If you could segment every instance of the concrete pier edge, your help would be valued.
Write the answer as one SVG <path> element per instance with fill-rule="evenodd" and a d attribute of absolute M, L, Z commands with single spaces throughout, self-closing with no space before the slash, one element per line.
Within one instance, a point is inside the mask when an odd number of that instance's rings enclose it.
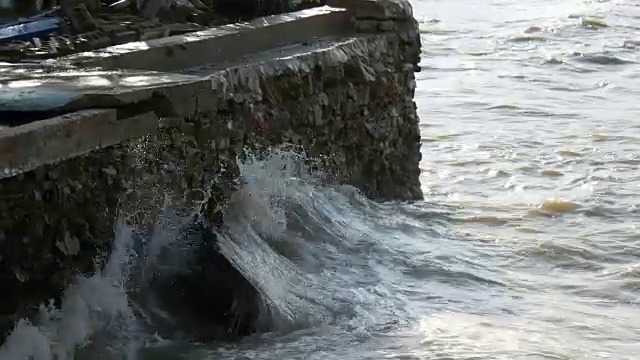
<path fill-rule="evenodd" d="M 133 225 L 151 222 L 167 196 L 183 195 L 193 189 L 208 189 L 212 195 L 202 213 L 213 224 L 219 223 L 225 204 L 237 187 L 237 161 L 247 147 L 292 144 L 306 150 L 313 164 L 327 173 L 333 182 L 353 185 L 369 197 L 378 200 L 414 200 L 422 198 L 419 181 L 420 139 L 416 109 L 413 99 L 421 45 L 417 24 L 407 0 L 327 0 L 325 6 L 163 39 L 126 44 L 34 64 L 0 65 L 0 285 L 12 295 L 0 302 L 0 341 L 12 322 L 21 317 L 40 302 L 58 295 L 78 274 L 91 273 L 110 250 L 115 220 L 125 213 Z M 176 201 L 175 207 L 190 207 L 193 203 Z"/>

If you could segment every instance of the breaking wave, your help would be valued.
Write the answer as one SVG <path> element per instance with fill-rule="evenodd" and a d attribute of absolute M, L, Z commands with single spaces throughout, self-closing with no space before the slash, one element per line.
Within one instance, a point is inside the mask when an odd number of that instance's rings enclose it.
<path fill-rule="evenodd" d="M 251 158 L 240 165 L 243 185 L 232 197 L 225 214 L 225 223 L 216 235 L 220 251 L 259 292 L 265 305 L 261 315 L 272 333 L 285 333 L 335 321 L 336 316 L 352 316 L 354 296 L 360 296 L 346 289 L 341 293 L 335 292 L 341 278 L 334 275 L 336 271 L 353 271 L 348 268 L 338 268 L 347 248 L 361 246 L 352 240 L 362 236 L 362 221 L 371 208 L 377 206 L 362 197 L 356 189 L 348 186 L 328 186 L 319 184 L 321 177 L 308 171 L 301 156 L 291 151 L 275 150 L 264 159 Z M 114 246 L 106 267 L 91 277 L 80 277 L 65 291 L 59 306 L 51 304 L 41 306 L 39 317 L 33 321 L 21 320 L 0 350 L 0 359 L 23 360 L 102 359 L 138 359 L 153 348 L 181 338 L 174 336 L 164 339 L 162 327 L 170 323 L 170 315 L 163 314 L 153 301 L 139 301 L 150 279 L 160 272 L 179 271 L 187 267 L 194 250 L 193 240 L 184 226 L 198 216 L 198 206 L 189 212 L 179 211 L 167 205 L 152 229 L 141 230 L 128 224 L 126 219 L 119 220 L 114 228 Z"/>

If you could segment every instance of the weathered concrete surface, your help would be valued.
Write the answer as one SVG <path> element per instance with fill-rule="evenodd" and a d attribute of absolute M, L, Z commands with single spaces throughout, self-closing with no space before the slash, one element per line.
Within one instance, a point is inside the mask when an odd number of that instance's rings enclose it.
<path fill-rule="evenodd" d="M 116 110 L 105 110 L 84 110 L 4 130 L 0 134 L 0 179 L 16 175 L 36 168 L 45 164 L 53 164 L 74 157 L 83 155 L 97 149 L 118 144 L 125 141 L 147 135 L 157 129 L 158 119 L 154 112 L 148 112 L 124 119 L 118 119 Z"/>
<path fill-rule="evenodd" d="M 124 216 L 132 225 L 141 226 L 153 222 L 168 197 L 175 208 L 186 210 L 194 207 L 194 195 L 205 190 L 213 195 L 202 208 L 203 216 L 213 225 L 221 224 L 225 204 L 236 188 L 239 174 L 237 164 L 247 148 L 292 143 L 307 151 L 311 162 L 325 171 L 331 180 L 356 186 L 370 197 L 377 199 L 418 199 L 422 197 L 419 184 L 420 136 L 413 97 L 420 45 L 416 22 L 405 12 L 378 10 L 376 17 L 352 7 L 347 11 L 355 25 L 351 35 L 313 40 L 304 44 L 248 54 L 237 53 L 228 61 L 204 67 L 201 61 L 185 61 L 182 65 L 195 65 L 182 70 L 186 85 L 170 81 L 158 89 L 137 89 L 130 95 L 139 100 L 114 103 L 112 94 L 104 94 L 104 88 L 91 100 L 104 106 L 108 126 L 119 126 L 128 119 L 151 112 L 158 118 L 157 127 L 149 126 L 147 135 L 86 152 L 90 141 L 58 147 L 58 155 L 47 164 L 0 181 L 0 285 L 9 295 L 0 300 L 0 312 L 11 320 L 28 312 L 30 306 L 59 293 L 77 273 L 91 272 L 109 252 L 116 218 Z M 31 130 L 32 137 L 46 136 L 59 144 L 64 143 L 64 133 Z M 399 9 L 383 1 L 353 1 Z M 150 55 L 133 49 L 121 56 L 144 56 Z M 41 120 L 27 125 L 35 129 L 53 120 Z M 10 129 L 24 135 L 24 124 Z M 62 162 L 66 150 L 72 157 Z M 97 108 L 90 101 L 85 108 Z M 93 137 L 89 130 L 79 133 Z M 176 90 L 188 85 L 189 91 Z"/>
<path fill-rule="evenodd" d="M 34 112 L 55 113 L 72 111 L 94 107 L 116 107 L 150 100 L 154 96 L 162 96 L 166 93 L 197 93 L 197 88 L 209 85 L 204 79 L 177 74 L 140 70 L 109 70 L 97 68 L 79 68 L 55 63 L 45 67 L 37 64 L 0 64 L 0 112 Z M 0 123 L 7 127 L 12 122 L 9 116 L 1 116 Z"/>
<path fill-rule="evenodd" d="M 227 25 L 189 34 L 141 42 L 135 42 L 106 48 L 101 50 L 73 55 L 58 60 L 69 64 L 87 66 L 98 66 L 106 68 L 120 68 L 171 71 L 232 59 L 244 55 L 310 40 L 314 38 L 347 34 L 351 27 L 350 18 L 345 10 L 326 7 L 303 10 L 298 12 L 259 18 L 246 23 Z"/>

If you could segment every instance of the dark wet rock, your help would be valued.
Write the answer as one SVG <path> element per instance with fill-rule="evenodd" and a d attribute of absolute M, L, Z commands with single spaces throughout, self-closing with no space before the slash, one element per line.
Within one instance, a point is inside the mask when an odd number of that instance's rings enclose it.
<path fill-rule="evenodd" d="M 587 19 L 583 18 L 581 21 L 581 25 L 584 27 L 591 29 L 600 29 L 609 27 L 609 25 L 604 22 L 605 21 L 594 19 Z"/>
<path fill-rule="evenodd" d="M 200 220 L 195 220 L 184 228 L 181 234 L 185 241 L 180 243 L 189 245 L 186 266 L 162 268 L 162 262 L 154 271 L 152 278 L 144 280 L 142 293 L 137 296 L 138 306 L 145 314 L 151 329 L 166 338 L 184 338 L 197 341 L 219 341 L 230 340 L 262 331 L 268 330 L 267 324 L 260 321 L 263 306 L 259 291 L 246 279 L 220 251 L 217 240 L 212 228 Z"/>
<path fill-rule="evenodd" d="M 587 54 L 579 52 L 574 52 L 572 55 L 574 60 L 578 62 L 585 63 L 601 65 L 620 65 L 629 63 L 633 62 L 618 57 L 614 55 L 605 53 Z"/>
<path fill-rule="evenodd" d="M 71 28 L 75 33 L 81 33 L 90 32 L 98 30 L 98 26 L 91 12 L 95 13 L 98 9 L 92 8 L 90 3 L 88 8 L 84 2 L 69 0 L 65 1 L 67 2 L 63 2 L 61 7 L 63 16 L 69 21 Z"/>
<path fill-rule="evenodd" d="M 291 10 L 290 0 L 210 0 L 211 5 L 214 10 L 222 15 L 231 19 L 240 20 L 248 20 L 260 16 L 277 14 L 287 12 Z"/>
<path fill-rule="evenodd" d="M 525 31 L 523 32 L 528 34 L 541 32 L 544 30 L 540 27 L 536 26 L 532 26 L 524 30 Z"/>

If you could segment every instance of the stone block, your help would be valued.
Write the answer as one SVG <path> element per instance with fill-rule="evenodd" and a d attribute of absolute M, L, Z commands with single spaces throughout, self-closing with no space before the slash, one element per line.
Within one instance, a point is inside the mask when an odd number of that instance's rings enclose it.
<path fill-rule="evenodd" d="M 179 114 L 183 116 L 192 115 L 195 110 L 195 105 L 188 94 L 196 94 L 200 88 L 210 87 L 210 80 L 187 75 L 162 73 L 150 71 L 124 70 L 82 69 L 69 66 L 45 66 L 34 64 L 8 64 L 0 67 L 0 114 L 8 112 L 16 113 L 25 112 L 54 112 L 71 111 L 88 108 L 121 106 L 148 101 L 154 96 L 170 97 L 164 104 L 165 112 Z M 11 115 L 1 115 L 0 123 L 4 122 Z"/>
<path fill-rule="evenodd" d="M 113 109 L 97 109 L 95 110 L 85 110 L 2 130 L 0 136 L 0 179 L 13 176 L 49 164 L 53 164 L 64 160 L 83 155 L 95 150 L 124 142 L 133 138 L 144 136 L 155 131 L 158 125 L 158 120 L 154 113 L 150 112 L 121 120 L 117 120 L 117 111 Z"/>
<path fill-rule="evenodd" d="M 329 6 L 339 8 L 344 8 L 350 10 L 356 19 L 368 19 L 387 20 L 391 19 L 404 20 L 413 19 L 413 12 L 411 4 L 408 0 L 326 0 L 326 4 Z"/>
<path fill-rule="evenodd" d="M 188 34 L 114 46 L 95 51 L 72 55 L 60 58 L 59 62 L 76 65 L 117 68 L 155 70 L 162 71 L 174 71 L 208 64 L 234 60 L 246 55 L 284 46 L 301 43 L 316 38 L 343 35 L 353 30 L 346 10 L 330 8 L 325 6 L 291 13 L 260 18 L 246 23 L 232 24 Z"/>

